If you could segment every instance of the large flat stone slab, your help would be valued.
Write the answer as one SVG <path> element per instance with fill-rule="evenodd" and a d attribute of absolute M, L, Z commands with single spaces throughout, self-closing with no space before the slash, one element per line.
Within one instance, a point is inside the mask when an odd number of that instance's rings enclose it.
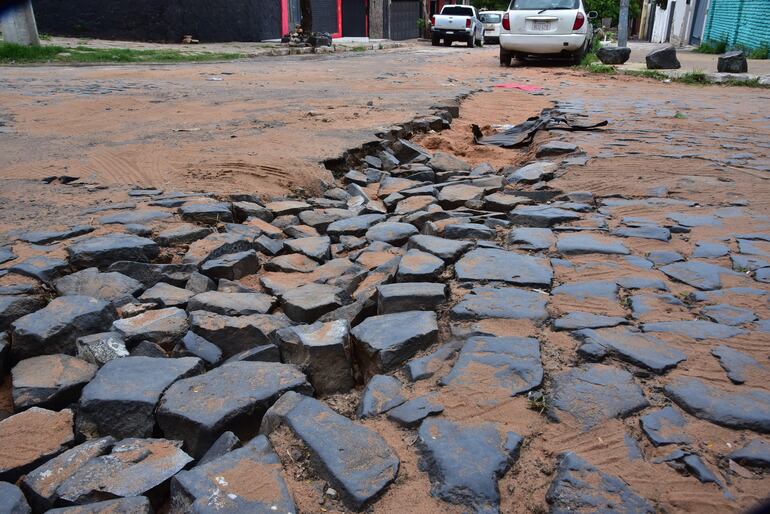
<path fill-rule="evenodd" d="M 0 331 L 5 331 L 10 327 L 12 322 L 28 314 L 30 314 L 46 306 L 46 300 L 42 296 L 32 295 L 14 295 L 0 296 Z"/>
<path fill-rule="evenodd" d="M 552 514 L 572 513 L 591 514 L 601 512 L 624 514 L 654 514 L 656 510 L 651 503 L 634 492 L 623 480 L 600 471 L 572 452 L 568 452 L 559 456 L 559 460 L 555 476 L 546 494 L 546 500 L 550 505 Z"/>
<path fill-rule="evenodd" d="M 195 457 L 201 457 L 222 433 L 230 430 L 245 441 L 254 436 L 265 412 L 285 391 L 294 390 L 304 394 L 312 394 L 312 389 L 304 374 L 294 366 L 286 364 L 241 361 L 225 364 L 206 373 L 177 381 L 168 388 L 161 398 L 156 415 L 158 424 L 167 438 L 183 441 L 185 450 Z"/>
<path fill-rule="evenodd" d="M 361 418 L 371 417 L 379 415 L 405 402 L 406 398 L 403 394 L 401 382 L 395 377 L 388 375 L 374 375 L 368 382 L 363 390 L 357 411 L 357 415 Z"/>
<path fill-rule="evenodd" d="M 509 392 L 513 396 L 539 387 L 543 379 L 543 369 L 541 361 L 539 341 L 533 338 L 509 337 L 482 337 L 469 338 L 464 345 L 451 371 L 440 381 L 444 385 L 453 385 L 473 389 L 495 388 Z"/>
<path fill-rule="evenodd" d="M 588 360 L 600 360 L 609 355 L 660 375 L 688 358 L 686 354 L 648 334 L 632 331 L 626 328 L 619 327 L 594 330 L 588 329 L 578 330 L 572 334 L 582 342 L 577 353 Z"/>
<path fill-rule="evenodd" d="M 455 262 L 462 255 L 473 247 L 473 243 L 468 241 L 453 240 L 427 235 L 415 235 L 410 238 L 407 247 L 409 249 L 415 249 L 432 254 L 440 258 L 447 263 Z"/>
<path fill-rule="evenodd" d="M 54 299 L 44 308 L 15 320 L 12 325 L 12 354 L 15 360 L 19 360 L 39 355 L 61 353 L 76 354 L 76 341 L 78 337 L 108 330 L 116 316 L 115 307 L 109 302 L 85 296 L 73 295 Z"/>
<path fill-rule="evenodd" d="M 741 384 L 753 377 L 758 377 L 767 376 L 768 369 L 751 356 L 725 345 L 721 345 L 711 349 L 711 354 L 719 360 L 721 366 L 726 372 L 729 379 L 736 384 Z"/>
<path fill-rule="evenodd" d="M 582 217 L 578 213 L 570 210 L 544 205 L 517 205 L 508 215 L 509 220 L 517 226 L 547 228 L 561 223 L 579 220 Z"/>
<path fill-rule="evenodd" d="M 173 477 L 171 484 L 171 512 L 191 512 L 211 514 L 226 512 L 261 513 L 296 513 L 296 508 L 290 492 L 283 478 L 281 462 L 266 437 L 260 436 L 255 438 L 243 447 L 229 452 L 189 471 L 182 471 Z"/>
<path fill-rule="evenodd" d="M 218 346 L 222 351 L 223 358 L 228 359 L 239 353 L 275 342 L 275 331 L 293 324 L 285 315 L 256 314 L 245 316 L 227 316 L 205 311 L 192 311 L 190 314 L 191 330 L 202 337 Z"/>
<path fill-rule="evenodd" d="M 467 425 L 444 419 L 427 419 L 422 424 L 418 432 L 418 444 L 421 454 L 420 468 L 428 473 L 431 483 L 431 494 L 447 502 L 465 506 L 476 512 L 498 512 L 500 498 L 498 481 L 514 463 L 518 457 L 523 438 L 514 432 L 502 433 L 494 423 L 471 424 Z"/>
<path fill-rule="evenodd" d="M 354 510 L 361 510 L 379 495 L 395 480 L 400 463 L 399 459 L 379 434 L 338 414 L 319 401 L 293 392 L 285 393 L 265 415 L 260 432 L 267 435 L 280 426 L 285 425 L 306 445 L 312 456 L 312 461 L 316 463 L 316 471 L 337 490 L 346 506 Z"/>
<path fill-rule="evenodd" d="M 722 288 L 721 276 L 724 275 L 736 276 L 735 272 L 727 268 L 713 264 L 699 261 L 687 261 L 674 263 L 660 268 L 661 271 L 671 278 L 701 290 L 713 290 Z"/>
<path fill-rule="evenodd" d="M 446 301 L 446 284 L 427 282 L 407 282 L 394 284 L 383 284 L 377 287 L 378 294 L 377 298 L 378 308 L 378 314 L 385 314 L 415 310 L 433 310 Z"/>
<path fill-rule="evenodd" d="M 610 419 L 625 417 L 644 408 L 649 405 L 640 386 L 633 380 L 633 376 L 626 371 L 610 366 L 594 364 L 574 368 L 558 374 L 553 377 L 551 388 L 551 402 L 548 414 L 559 420 L 561 412 L 569 413 L 587 430 Z"/>
<path fill-rule="evenodd" d="M 370 317 L 352 329 L 351 334 L 354 338 L 354 352 L 364 374 L 370 376 L 395 370 L 418 352 L 426 348 L 436 342 L 438 334 L 437 318 L 435 312 L 423 311 L 409 311 Z"/>
<path fill-rule="evenodd" d="M 465 281 L 499 281 L 519 285 L 538 287 L 549 287 L 554 274 L 548 260 L 497 249 L 480 248 L 467 253 L 455 264 L 455 272 L 458 280 Z"/>
<path fill-rule="evenodd" d="M 506 319 L 528 319 L 536 321 L 544 320 L 549 316 L 546 307 L 548 299 L 547 295 L 527 290 L 510 287 L 499 288 L 489 287 L 475 287 L 460 300 L 451 310 L 451 317 L 458 320 L 469 319 L 499 318 Z"/>
<path fill-rule="evenodd" d="M 207 311 L 227 316 L 238 316 L 256 314 L 266 314 L 272 309 L 276 301 L 275 297 L 261 293 L 233 293 L 214 291 L 208 291 L 196 295 L 191 298 L 188 303 L 188 312 L 196 311 L 200 310 Z"/>
<path fill-rule="evenodd" d="M 681 378 L 673 381 L 665 386 L 664 390 L 665 394 L 684 410 L 697 418 L 704 419 L 713 423 L 735 429 L 747 429 L 764 433 L 770 433 L 770 393 L 762 389 L 744 387 L 729 390 L 716 386 L 695 378 Z"/>
<path fill-rule="evenodd" d="M 92 381 L 87 384 L 83 390 L 78 407 L 77 427 L 79 432 L 89 437 L 97 437 L 109 435 L 117 438 L 128 437 L 143 437 L 152 435 L 155 424 L 155 408 L 163 392 L 175 381 L 202 372 L 203 366 L 200 359 L 191 357 L 174 359 L 142 357 L 125 357 L 107 362 L 98 372 Z"/>
<path fill-rule="evenodd" d="M 103 501 L 70 507 L 65 507 L 53 509 L 47 512 L 55 514 L 102 514 L 106 512 L 117 514 L 152 514 L 153 510 L 149 499 L 145 496 L 135 496 L 133 497 L 123 498 Z"/>
<path fill-rule="evenodd" d="M 652 443 L 656 446 L 671 444 L 688 444 L 692 442 L 692 438 L 683 430 L 686 424 L 684 418 L 677 410 L 670 406 L 667 406 L 662 409 L 651 412 L 641 417 L 640 422 L 643 430 Z"/>
<path fill-rule="evenodd" d="M 631 253 L 629 249 L 619 241 L 606 237 L 601 238 L 591 234 L 581 233 L 577 234 L 569 234 L 559 235 L 556 247 L 557 252 L 570 255 L 583 254 L 605 254 L 628 255 Z"/>
<path fill-rule="evenodd" d="M 70 265 L 77 270 L 91 267 L 104 268 L 117 261 L 149 262 L 159 255 L 159 246 L 150 239 L 129 234 L 114 233 L 82 240 L 66 248 L 70 258 Z"/>
<path fill-rule="evenodd" d="M 148 341 L 160 345 L 172 346 L 186 334 L 190 326 L 186 311 L 175 307 L 171 307 L 163 309 L 150 310 L 129 318 L 117 320 L 112 324 L 112 329 L 120 334 L 128 344 L 137 344 L 143 341 Z"/>
<path fill-rule="evenodd" d="M 686 321 L 677 321 L 646 323 L 642 325 L 642 330 L 646 332 L 674 333 L 686 336 L 696 340 L 703 340 L 712 339 L 721 340 L 736 336 L 744 333 L 744 330 L 734 327 L 703 320 L 688 320 Z"/>
<path fill-rule="evenodd" d="M 12 379 L 12 394 L 15 411 L 19 411 L 34 406 L 52 409 L 60 409 L 77 400 L 83 387 L 92 379 L 98 369 L 96 365 L 77 358 L 61 354 L 55 355 L 45 355 L 34 357 L 20 361 L 11 371 Z"/>

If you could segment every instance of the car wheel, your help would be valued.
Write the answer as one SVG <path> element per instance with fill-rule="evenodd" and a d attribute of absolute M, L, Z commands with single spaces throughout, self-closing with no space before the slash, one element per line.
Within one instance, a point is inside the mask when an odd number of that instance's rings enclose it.
<path fill-rule="evenodd" d="M 500 61 L 500 65 L 503 67 L 509 67 L 511 66 L 512 54 L 509 53 L 505 51 L 501 48 L 500 51 L 499 57 Z"/>
<path fill-rule="evenodd" d="M 437 35 L 433 35 L 431 39 L 432 46 L 439 46 L 440 42 L 440 37 Z"/>
<path fill-rule="evenodd" d="M 443 45 L 448 47 L 452 45 L 452 40 L 448 39 L 445 38 L 443 41 Z"/>
<path fill-rule="evenodd" d="M 482 31 L 482 34 L 479 40 L 479 47 L 481 47 L 483 48 L 485 43 L 485 39 Z"/>
<path fill-rule="evenodd" d="M 468 37 L 467 44 L 468 48 L 474 48 L 476 39 L 474 34 L 472 34 Z"/>
<path fill-rule="evenodd" d="M 583 58 L 587 52 L 587 47 L 585 41 L 584 44 L 580 49 L 576 51 L 571 54 L 571 60 L 572 64 L 577 65 L 581 63 Z"/>

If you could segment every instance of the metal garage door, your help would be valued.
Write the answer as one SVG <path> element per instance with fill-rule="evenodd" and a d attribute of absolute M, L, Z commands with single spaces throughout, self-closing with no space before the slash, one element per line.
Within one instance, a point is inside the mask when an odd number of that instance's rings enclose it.
<path fill-rule="evenodd" d="M 419 37 L 419 30 L 418 21 L 420 17 L 420 4 L 418 0 L 393 0 L 390 6 L 390 39 L 397 40 L 413 39 Z"/>
<path fill-rule="evenodd" d="M 331 34 L 335 34 L 339 32 L 338 17 L 338 0 L 312 0 L 313 27 L 313 31 L 322 32 L 327 32 Z"/>

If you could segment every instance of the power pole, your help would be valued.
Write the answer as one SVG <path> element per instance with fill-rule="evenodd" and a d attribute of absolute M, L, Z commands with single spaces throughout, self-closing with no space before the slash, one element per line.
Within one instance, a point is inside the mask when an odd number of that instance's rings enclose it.
<path fill-rule="evenodd" d="M 620 5 L 618 29 L 618 47 L 622 48 L 627 47 L 628 37 L 628 22 L 629 0 L 620 0 Z"/>
<path fill-rule="evenodd" d="M 2 31 L 5 42 L 29 46 L 39 46 L 40 42 L 38 34 L 33 10 L 31 0 L 23 0 L 13 4 L 0 16 L 0 31 Z"/>

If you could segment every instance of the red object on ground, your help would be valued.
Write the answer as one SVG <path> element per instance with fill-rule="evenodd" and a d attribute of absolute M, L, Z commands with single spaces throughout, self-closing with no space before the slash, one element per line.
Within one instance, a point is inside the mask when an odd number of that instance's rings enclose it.
<path fill-rule="evenodd" d="M 505 83 L 503 84 L 497 84 L 493 87 L 504 89 L 518 89 L 524 91 L 538 91 L 542 90 L 542 87 L 530 85 L 515 83 Z"/>

